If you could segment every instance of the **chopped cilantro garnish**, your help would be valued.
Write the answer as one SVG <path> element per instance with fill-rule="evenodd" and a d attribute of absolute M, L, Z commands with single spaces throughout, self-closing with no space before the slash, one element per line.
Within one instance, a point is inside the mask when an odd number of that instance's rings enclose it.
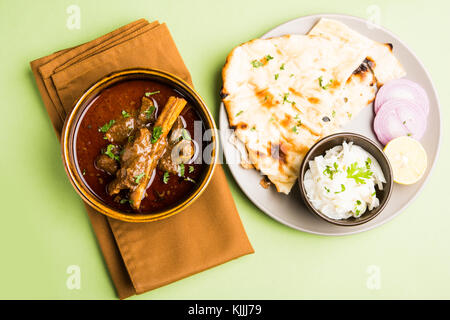
<path fill-rule="evenodd" d="M 236 117 L 240 115 L 245 111 L 242 110 L 238 112 L 239 113 L 236 113 L 235 117 L 236 115 Z"/>
<path fill-rule="evenodd" d="M 194 170 L 194 166 L 190 165 L 189 168 L 189 173 L 192 173 Z"/>
<path fill-rule="evenodd" d="M 365 162 L 367 170 L 368 169 L 370 169 L 370 166 L 372 162 L 371 158 L 368 157 L 366 161 Z"/>
<path fill-rule="evenodd" d="M 133 202 L 133 201 L 129 199 L 124 198 L 120 200 L 120 204 L 124 204 L 128 202 L 128 203 L 132 204 Z"/>
<path fill-rule="evenodd" d="M 194 183 L 196 183 L 194 182 L 196 181 L 191 178 L 188 177 L 183 180 L 188 181 Z"/>
<path fill-rule="evenodd" d="M 285 63 L 284 63 L 280 66 L 280 70 L 284 70 L 285 68 Z"/>
<path fill-rule="evenodd" d="M 336 113 L 334 109 L 332 112 L 332 117 L 335 117 L 336 115 Z"/>
<path fill-rule="evenodd" d="M 83 169 L 82 175 L 85 176 L 86 172 L 86 169 Z"/>
<path fill-rule="evenodd" d="M 185 173 L 185 167 L 183 163 L 181 163 L 180 165 L 179 163 L 179 168 L 178 173 L 179 171 L 179 176 L 184 177 Z"/>
<path fill-rule="evenodd" d="M 139 174 L 140 175 L 134 177 L 135 179 L 135 183 L 139 184 L 141 179 L 145 176 L 145 173 L 143 173 Z"/>
<path fill-rule="evenodd" d="M 256 68 L 260 67 L 264 65 L 261 61 L 256 60 L 252 60 L 254 61 L 251 61 L 252 66 L 255 68 Z"/>
<path fill-rule="evenodd" d="M 159 126 L 155 126 L 153 129 L 153 133 L 151 138 L 151 142 L 152 144 L 156 143 L 163 132 L 162 129 L 163 128 Z"/>
<path fill-rule="evenodd" d="M 345 191 L 346 189 L 344 184 L 341 184 L 341 190 L 337 192 L 334 193 L 336 194 L 341 193 Z"/>
<path fill-rule="evenodd" d="M 359 216 L 360 212 L 361 211 L 357 209 L 355 212 L 356 216 Z"/>
<path fill-rule="evenodd" d="M 116 148 L 116 146 L 112 144 L 109 144 L 107 147 L 107 149 L 104 154 L 108 156 L 112 159 L 119 161 L 119 156 L 116 155 L 111 151 Z"/>
<path fill-rule="evenodd" d="M 363 167 L 358 167 L 358 163 L 356 162 L 352 164 L 347 169 L 347 178 L 354 179 L 357 184 L 364 184 L 366 183 L 365 179 L 370 179 L 372 176 L 372 172 Z"/>
<path fill-rule="evenodd" d="M 294 133 L 298 134 L 297 126 L 293 126 L 295 127 L 292 127 L 291 131 L 295 132 Z"/>
<path fill-rule="evenodd" d="M 359 200 L 357 200 L 356 203 L 357 205 L 361 205 L 361 201 Z"/>
<path fill-rule="evenodd" d="M 147 92 L 146 91 L 145 96 L 148 97 L 152 95 L 160 93 L 160 91 L 156 91 L 152 92 Z"/>
<path fill-rule="evenodd" d="M 372 196 L 376 196 L 376 191 L 372 193 Z"/>
<path fill-rule="evenodd" d="M 147 119 L 149 119 L 156 109 L 156 107 L 154 106 L 150 106 L 149 109 L 145 110 L 144 113 L 145 114 Z"/>
<path fill-rule="evenodd" d="M 165 171 L 167 172 L 164 172 L 163 179 L 164 184 L 167 184 L 169 180 L 169 172 Z"/>
<path fill-rule="evenodd" d="M 269 54 L 265 56 L 265 59 L 268 61 L 273 60 L 271 59 L 275 59 Z"/>
<path fill-rule="evenodd" d="M 110 121 L 101 127 L 99 128 L 99 132 L 101 132 L 106 133 L 111 127 L 115 122 L 115 120 L 110 120 Z"/>
<path fill-rule="evenodd" d="M 410 133 L 408 133 L 407 136 L 412 136 L 412 134 Z"/>
<path fill-rule="evenodd" d="M 185 129 L 183 128 L 181 132 L 182 136 L 182 138 L 185 140 L 190 141 L 192 140 L 191 137 L 190 133 Z"/>
<path fill-rule="evenodd" d="M 290 74 L 290 77 L 293 77 L 294 75 L 295 74 Z"/>
<path fill-rule="evenodd" d="M 335 162 L 334 161 L 333 167 L 334 169 L 331 168 L 331 166 L 327 165 L 325 170 L 323 172 L 324 175 L 328 175 L 331 180 L 333 180 L 333 175 L 339 172 L 338 168 L 338 164 Z"/>
<path fill-rule="evenodd" d="M 291 104 L 295 104 L 295 102 L 293 101 L 288 100 L 289 94 L 290 93 L 285 93 L 283 96 L 283 105 L 286 101 L 287 102 Z"/>
<path fill-rule="evenodd" d="M 328 194 L 330 191 L 330 189 L 324 186 L 324 188 L 327 192 Z"/>
<path fill-rule="evenodd" d="M 256 131 L 256 127 L 254 126 L 250 129 L 252 131 Z"/>
<path fill-rule="evenodd" d="M 127 111 L 123 110 L 122 109 L 122 113 L 121 111 L 123 117 L 126 118 L 130 117 L 130 115 Z"/>
<path fill-rule="evenodd" d="M 352 113 L 348 112 L 347 113 L 348 117 L 351 118 L 352 118 Z"/>
<path fill-rule="evenodd" d="M 333 81 L 331 78 L 328 84 L 324 85 L 323 82 L 323 78 L 321 75 L 318 79 L 320 87 L 325 90 L 327 90 L 330 85 L 331 85 Z"/>
<path fill-rule="evenodd" d="M 278 72 L 277 74 L 274 75 L 275 80 L 277 80 L 279 76 Z"/>

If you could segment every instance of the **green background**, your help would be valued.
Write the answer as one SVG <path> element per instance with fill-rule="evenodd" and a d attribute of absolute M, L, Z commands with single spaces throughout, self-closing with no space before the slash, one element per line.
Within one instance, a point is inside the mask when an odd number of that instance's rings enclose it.
<path fill-rule="evenodd" d="M 60 156 L 59 145 L 31 75 L 28 62 L 57 50 L 85 42 L 141 17 L 166 22 L 193 77 L 196 88 L 204 98 L 217 119 L 219 107 L 218 92 L 221 68 L 229 51 L 236 45 L 259 36 L 283 22 L 305 15 L 323 13 L 341 13 L 369 18 L 369 6 L 376 5 L 380 8 L 380 24 L 395 33 L 416 53 L 430 73 L 439 94 L 444 125 L 450 115 L 447 107 L 450 102 L 448 53 L 450 49 L 448 38 L 450 5 L 445 1 L 381 1 L 369 0 L 313 1 L 287 0 L 265 1 L 258 0 L 148 1 L 75 0 L 67 1 L 14 1 L 0 0 L 0 102 L 1 106 L 0 125 L 0 191 L 1 207 L 0 236 L 0 298 L 115 299 L 116 295 L 83 205 L 66 177 Z M 449 213 L 447 204 L 450 154 L 447 147 L 450 136 L 444 131 L 440 156 L 429 182 L 414 202 L 400 215 L 385 225 L 361 234 L 341 237 L 326 237 L 307 234 L 289 228 L 273 220 L 257 209 L 245 196 L 228 173 L 228 180 L 242 220 L 256 253 L 241 258 L 131 299 L 252 299 L 361 298 L 365 299 L 398 298 L 450 298 Z M 73 3 L 81 8 L 81 30 L 68 30 L 66 8 Z M 79 265 L 81 269 L 81 290 L 69 290 L 66 286 L 68 265 Z M 370 290 L 366 284 L 369 277 L 368 268 L 372 264 L 380 269 L 381 288 Z"/>

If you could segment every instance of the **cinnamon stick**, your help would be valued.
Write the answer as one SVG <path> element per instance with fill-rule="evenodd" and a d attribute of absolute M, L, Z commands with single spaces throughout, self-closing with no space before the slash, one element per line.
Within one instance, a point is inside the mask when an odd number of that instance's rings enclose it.
<path fill-rule="evenodd" d="M 140 205 L 145 193 L 150 178 L 164 152 L 166 145 L 166 138 L 174 123 L 187 103 L 184 99 L 171 96 L 168 100 L 161 113 L 157 119 L 153 128 L 151 141 L 153 145 L 150 151 L 147 164 L 145 168 L 145 173 L 138 186 L 134 189 L 130 195 L 131 205 L 134 209 L 139 209 Z"/>

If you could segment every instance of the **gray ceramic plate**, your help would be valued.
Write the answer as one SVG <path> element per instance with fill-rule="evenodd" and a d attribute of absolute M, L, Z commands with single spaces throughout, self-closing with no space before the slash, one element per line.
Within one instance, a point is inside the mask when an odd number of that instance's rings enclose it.
<path fill-rule="evenodd" d="M 238 151 L 228 141 L 230 133 L 228 120 L 224 106 L 221 105 L 219 122 L 221 139 L 226 159 L 232 174 L 243 191 L 252 202 L 265 213 L 276 220 L 290 227 L 306 232 L 324 235 L 341 235 L 352 234 L 368 230 L 387 222 L 401 212 L 416 196 L 421 190 L 430 174 L 438 155 L 441 137 L 441 119 L 437 94 L 430 77 L 422 64 L 412 51 L 400 40 L 390 32 L 382 28 L 374 26 L 368 21 L 351 16 L 326 14 L 302 17 L 276 27 L 261 37 L 266 38 L 288 34 L 306 34 L 320 18 L 324 17 L 341 21 L 351 28 L 372 39 L 380 42 L 393 44 L 394 52 L 406 70 L 407 78 L 420 84 L 426 91 L 430 100 L 430 110 L 427 130 L 421 141 L 428 155 L 428 168 L 422 180 L 412 186 L 406 186 L 395 184 L 391 198 L 387 206 L 376 218 L 362 225 L 349 227 L 333 225 L 311 214 L 302 202 L 298 186 L 296 184 L 289 195 L 277 193 L 274 187 L 267 189 L 262 188 L 259 184 L 262 176 L 255 170 L 245 170 L 235 161 L 229 161 L 239 157 Z M 377 142 L 377 140 L 372 130 L 373 114 L 373 109 L 369 107 L 363 110 L 343 131 L 359 133 Z"/>

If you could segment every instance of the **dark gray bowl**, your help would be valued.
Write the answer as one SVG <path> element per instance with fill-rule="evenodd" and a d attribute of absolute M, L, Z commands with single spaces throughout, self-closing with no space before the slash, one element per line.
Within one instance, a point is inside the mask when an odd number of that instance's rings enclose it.
<path fill-rule="evenodd" d="M 376 217 L 385 207 L 391 195 L 393 187 L 392 170 L 390 163 L 383 151 L 378 146 L 375 142 L 361 135 L 353 133 L 338 133 L 326 137 L 320 140 L 315 144 L 311 148 L 306 155 L 301 165 L 299 177 L 299 186 L 302 199 L 309 210 L 321 218 L 333 224 L 344 226 L 353 226 L 365 223 Z M 383 190 L 377 190 L 377 196 L 380 200 L 380 205 L 372 210 L 366 212 L 357 218 L 352 217 L 340 220 L 330 218 L 313 207 L 306 194 L 303 183 L 305 173 L 309 168 L 309 161 L 320 155 L 324 155 L 326 151 L 338 145 L 342 145 L 344 141 L 353 143 L 361 147 L 372 155 L 379 163 L 386 179 L 386 183 L 383 187 Z"/>

